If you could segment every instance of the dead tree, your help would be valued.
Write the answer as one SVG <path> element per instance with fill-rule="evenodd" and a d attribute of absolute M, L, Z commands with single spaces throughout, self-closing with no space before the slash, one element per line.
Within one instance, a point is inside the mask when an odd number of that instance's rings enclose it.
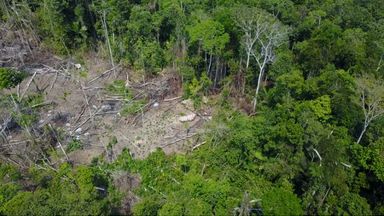
<path fill-rule="evenodd" d="M 364 114 L 364 121 L 363 128 L 357 140 L 357 143 L 360 143 L 361 140 L 371 122 L 380 117 L 384 114 L 384 87 L 383 80 L 376 79 L 375 77 L 371 75 L 366 74 L 356 79 L 357 89 L 360 96 L 360 101 Z"/>
<path fill-rule="evenodd" d="M 258 9 L 251 8 L 244 6 L 240 6 L 242 7 L 237 8 L 235 13 L 235 17 L 234 18 L 237 25 L 240 29 L 244 35 L 241 41 L 241 43 L 245 52 L 246 56 L 246 69 L 248 69 L 249 68 L 250 60 L 255 45 L 262 31 L 266 30 L 262 28 L 266 27 L 264 26 L 256 26 L 259 24 L 257 23 L 258 17 L 258 13 L 254 12 Z"/>
<path fill-rule="evenodd" d="M 112 65 L 112 68 L 116 68 L 115 67 L 114 61 L 113 54 L 109 37 L 108 26 L 107 27 L 106 11 L 104 10 L 103 9 L 101 19 L 103 28 L 104 30 L 105 39 L 106 41 L 109 53 L 111 65 Z M 114 69 L 113 70 L 114 75 L 116 78 L 116 73 Z"/>
<path fill-rule="evenodd" d="M 242 6 L 237 8 L 235 14 L 235 20 L 243 35 L 242 44 L 246 54 L 246 70 L 249 66 L 251 57 L 254 57 L 259 70 L 258 78 L 253 105 L 253 110 L 256 110 L 258 94 L 267 65 L 271 64 L 275 59 L 275 49 L 283 44 L 286 40 L 288 33 L 288 29 L 283 26 L 275 17 L 259 9 Z"/>
<path fill-rule="evenodd" d="M 243 216 L 258 215 L 262 213 L 262 211 L 259 205 L 260 199 L 251 200 L 248 192 L 245 192 L 240 206 L 235 208 L 233 211 L 233 215 L 236 216 Z"/>

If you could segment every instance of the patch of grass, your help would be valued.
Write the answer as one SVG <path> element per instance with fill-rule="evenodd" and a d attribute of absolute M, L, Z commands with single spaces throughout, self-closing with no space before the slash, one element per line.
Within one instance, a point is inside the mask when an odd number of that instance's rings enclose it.
<path fill-rule="evenodd" d="M 81 78 L 87 78 L 88 76 L 88 71 L 82 70 L 84 71 L 80 71 L 79 74 Z"/>
<path fill-rule="evenodd" d="M 84 148 L 83 147 L 83 145 L 80 140 L 73 139 L 71 142 L 69 142 L 66 149 L 67 153 L 72 152 L 76 150 Z"/>
<path fill-rule="evenodd" d="M 72 93 L 65 91 L 63 92 L 63 96 L 59 97 L 65 101 L 67 101 L 67 97 Z"/>
<path fill-rule="evenodd" d="M 127 99 L 131 99 L 132 97 L 132 96 L 128 88 L 126 88 L 124 80 L 116 80 L 109 84 L 106 88 L 109 93 L 114 95 L 121 96 L 122 96 Z"/>
<path fill-rule="evenodd" d="M 12 114 L 16 121 L 20 126 L 24 126 L 27 127 L 32 126 L 33 123 L 37 121 L 38 117 L 38 114 L 31 108 L 33 107 L 44 102 L 43 96 L 40 94 L 34 94 L 26 97 L 20 102 L 20 111 L 14 111 Z"/>
<path fill-rule="evenodd" d="M 115 145 L 119 142 L 118 141 L 116 137 L 117 136 L 112 136 L 107 146 L 108 149 L 110 149 Z"/>
<path fill-rule="evenodd" d="M 141 111 L 141 109 L 145 106 L 146 102 L 146 100 L 142 99 L 138 100 L 136 100 L 124 105 L 121 111 L 121 115 L 123 116 L 127 116 L 130 115 L 135 114 Z"/>
<path fill-rule="evenodd" d="M 24 72 L 15 70 L 11 68 L 0 68 L 0 90 L 5 88 L 7 89 L 12 88 L 16 86 L 20 83 L 21 83 L 23 79 L 27 77 L 27 74 Z"/>
<path fill-rule="evenodd" d="M 18 125 L 28 127 L 32 126 L 33 123 L 37 121 L 37 115 L 32 113 L 32 114 L 19 113 L 15 112 L 14 111 L 13 115 Z"/>
<path fill-rule="evenodd" d="M 34 95 L 30 95 L 21 102 L 23 107 L 33 107 L 44 102 L 44 98 L 43 98 L 42 94 L 32 94 Z"/>

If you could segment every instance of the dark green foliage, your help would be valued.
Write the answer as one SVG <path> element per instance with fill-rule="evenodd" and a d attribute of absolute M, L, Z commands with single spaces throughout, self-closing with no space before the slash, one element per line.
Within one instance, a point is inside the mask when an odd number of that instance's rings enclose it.
<path fill-rule="evenodd" d="M 107 90 L 110 94 L 118 96 L 122 96 L 128 99 L 131 97 L 130 91 L 129 90 L 125 85 L 125 81 L 123 80 L 114 80 L 112 83 L 107 86 Z"/>
<path fill-rule="evenodd" d="M 0 68 L 0 90 L 5 88 L 7 89 L 12 88 L 18 85 L 26 76 L 26 74 L 22 72 L 9 68 Z"/>
<path fill-rule="evenodd" d="M 262 205 L 263 213 L 267 215 L 303 215 L 302 207 L 301 206 L 300 201 L 292 192 L 284 190 L 284 189 L 277 188 L 273 188 L 266 193 L 262 196 Z"/>
<path fill-rule="evenodd" d="M 335 214 L 342 215 L 348 214 L 349 215 L 372 215 L 372 210 L 371 212 L 370 207 L 366 200 L 357 194 L 349 193 L 345 195 L 336 199 L 338 199 L 339 206 L 338 204 L 337 210 L 336 208 L 333 213 Z"/>
<path fill-rule="evenodd" d="M 0 213 L 7 215 L 56 215 L 60 214 L 81 215 L 103 215 L 109 213 L 111 204 L 105 194 L 99 192 L 96 187 L 102 188 L 108 190 L 108 181 L 106 177 L 93 168 L 85 167 L 80 167 L 73 169 L 67 164 L 63 164 L 57 172 L 37 170 L 31 170 L 30 175 L 34 176 L 34 180 L 41 179 L 35 182 L 37 188 L 33 191 L 27 191 L 27 188 L 23 189 L 22 185 L 18 182 L 14 183 L 9 183 L 4 179 L 1 181 L 2 185 L 0 189 L 0 201 L 2 204 L 0 208 Z"/>
<path fill-rule="evenodd" d="M 68 152 L 68 153 L 82 148 L 82 144 L 80 140 L 79 140 L 73 139 L 75 140 L 70 141 L 67 145 L 66 151 Z"/>
<path fill-rule="evenodd" d="M 142 99 L 140 100 L 135 100 L 128 102 L 122 107 L 121 114 L 124 116 L 135 114 L 141 112 L 143 108 L 146 104 L 146 100 Z"/>
<path fill-rule="evenodd" d="M 73 49 L 84 48 L 88 45 L 91 46 L 90 42 L 94 41 L 96 32 L 95 31 L 95 15 L 91 9 L 91 1 L 82 1 L 66 0 L 62 1 L 54 0 L 44 0 L 39 2 L 36 14 L 39 21 L 38 25 L 40 33 L 44 38 L 44 42 L 57 53 L 67 55 L 71 53 Z"/>
<path fill-rule="evenodd" d="M 147 73 L 151 75 L 158 73 L 156 72 L 160 72 L 163 67 L 166 66 L 164 56 L 164 52 L 161 48 L 159 44 L 156 42 L 143 42 L 139 39 L 134 46 L 135 46 L 135 52 L 137 55 L 134 64 L 138 70 L 142 69 Z"/>

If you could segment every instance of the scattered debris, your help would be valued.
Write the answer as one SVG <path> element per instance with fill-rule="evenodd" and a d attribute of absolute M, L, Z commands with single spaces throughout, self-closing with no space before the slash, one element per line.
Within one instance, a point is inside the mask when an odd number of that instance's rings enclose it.
<path fill-rule="evenodd" d="M 81 64 L 74 64 L 75 68 L 77 69 L 81 69 L 82 65 L 81 67 Z"/>
<path fill-rule="evenodd" d="M 82 128 L 79 128 L 75 130 L 76 135 L 77 134 L 81 134 L 82 130 Z"/>
<path fill-rule="evenodd" d="M 106 112 L 111 111 L 112 110 L 112 106 L 110 104 L 106 104 L 101 106 L 101 111 Z"/>
<path fill-rule="evenodd" d="M 188 122 L 192 121 L 196 118 L 196 114 L 194 113 L 191 114 L 179 117 L 179 121 L 182 122 Z"/>
<path fill-rule="evenodd" d="M 26 96 L 38 91 L 44 93 L 45 103 L 38 104 L 35 108 L 40 109 L 40 119 L 41 127 L 48 124 L 52 133 L 61 132 L 64 127 L 64 133 L 57 134 L 63 143 L 57 143 L 56 138 L 54 143 L 65 154 L 64 147 L 70 139 L 81 140 L 84 148 L 68 153 L 69 159 L 76 164 L 90 163 L 93 158 L 103 154 L 111 136 L 117 136 L 118 142 L 113 148 L 114 159 L 124 148 L 128 148 L 135 158 L 144 158 L 160 147 L 167 153 L 187 151 L 196 144 L 206 118 L 198 113 L 188 114 L 194 111 L 193 100 L 182 100 L 181 93 L 181 77 L 171 71 L 165 71 L 162 75 L 144 81 L 133 76 L 128 77 L 129 70 L 117 65 L 111 69 L 110 65 L 95 57 L 93 52 L 85 60 L 84 64 L 75 64 L 72 59 L 59 59 L 48 53 L 40 56 L 42 60 L 36 59 L 32 62 L 24 66 L 27 73 L 31 76 L 20 84 L 20 93 Z M 106 87 L 115 80 L 123 80 L 133 98 L 123 97 L 119 95 L 112 95 Z M 87 69 L 87 77 L 79 77 L 77 70 L 83 70 Z M 125 114 L 124 108 L 134 105 L 133 113 Z M 11 131 L 9 124 L 2 123 L 0 130 Z M 22 138 L 16 130 L 11 130 L 17 139 Z M 8 132 L 4 138 L 10 140 L 12 136 Z M 111 76 L 112 72 L 116 72 L 116 76 Z M 136 110 L 137 103 L 140 109 Z"/>
<path fill-rule="evenodd" d="M 183 104 L 187 109 L 191 110 L 194 110 L 194 104 L 192 100 L 190 99 L 186 99 L 188 100 L 184 100 L 180 103 Z"/>
<path fill-rule="evenodd" d="M 208 97 L 204 96 L 202 97 L 202 101 L 205 105 L 206 104 L 209 102 Z"/>

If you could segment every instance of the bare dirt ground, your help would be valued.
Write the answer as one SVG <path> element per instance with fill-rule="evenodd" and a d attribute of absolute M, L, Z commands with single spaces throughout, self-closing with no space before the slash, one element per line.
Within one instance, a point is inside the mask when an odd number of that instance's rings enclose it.
<path fill-rule="evenodd" d="M 50 117 L 62 116 L 61 121 L 54 122 L 56 127 L 61 127 L 66 135 L 70 135 L 63 142 L 64 147 L 72 139 L 78 139 L 83 144 L 83 148 L 68 154 L 71 161 L 81 164 L 90 163 L 93 158 L 102 154 L 110 161 L 115 159 L 124 148 L 128 148 L 134 158 L 144 158 L 159 147 L 169 154 L 175 152 L 184 152 L 191 149 L 198 142 L 204 123 L 209 120 L 210 110 L 206 110 L 203 114 L 197 114 L 191 101 L 182 101 L 179 91 L 169 90 L 173 88 L 169 80 L 173 80 L 175 74 L 164 72 L 163 76 L 149 80 L 145 83 L 130 82 L 130 89 L 137 95 L 141 94 L 147 104 L 135 115 L 121 116 L 120 110 L 122 106 L 121 98 L 112 96 L 105 90 L 105 86 L 117 79 L 125 79 L 125 71 L 117 68 L 118 72 L 115 78 L 112 72 L 92 82 L 91 81 L 100 76 L 100 71 L 89 71 L 88 78 L 76 78 L 76 71 L 69 72 L 71 78 L 56 74 L 46 74 L 35 78 L 37 84 L 45 87 L 34 86 L 30 89 L 48 88 L 44 100 L 54 103 L 54 107 L 41 115 L 40 123 L 47 124 L 53 119 Z M 113 137 L 117 137 L 117 143 L 108 148 L 108 145 Z M 179 120 L 185 116 L 194 116 L 193 119 L 183 122 Z M 146 83 L 152 83 L 148 89 Z M 86 63 L 90 65 L 97 65 L 90 63 Z M 103 64 L 98 67 L 102 68 Z"/>

